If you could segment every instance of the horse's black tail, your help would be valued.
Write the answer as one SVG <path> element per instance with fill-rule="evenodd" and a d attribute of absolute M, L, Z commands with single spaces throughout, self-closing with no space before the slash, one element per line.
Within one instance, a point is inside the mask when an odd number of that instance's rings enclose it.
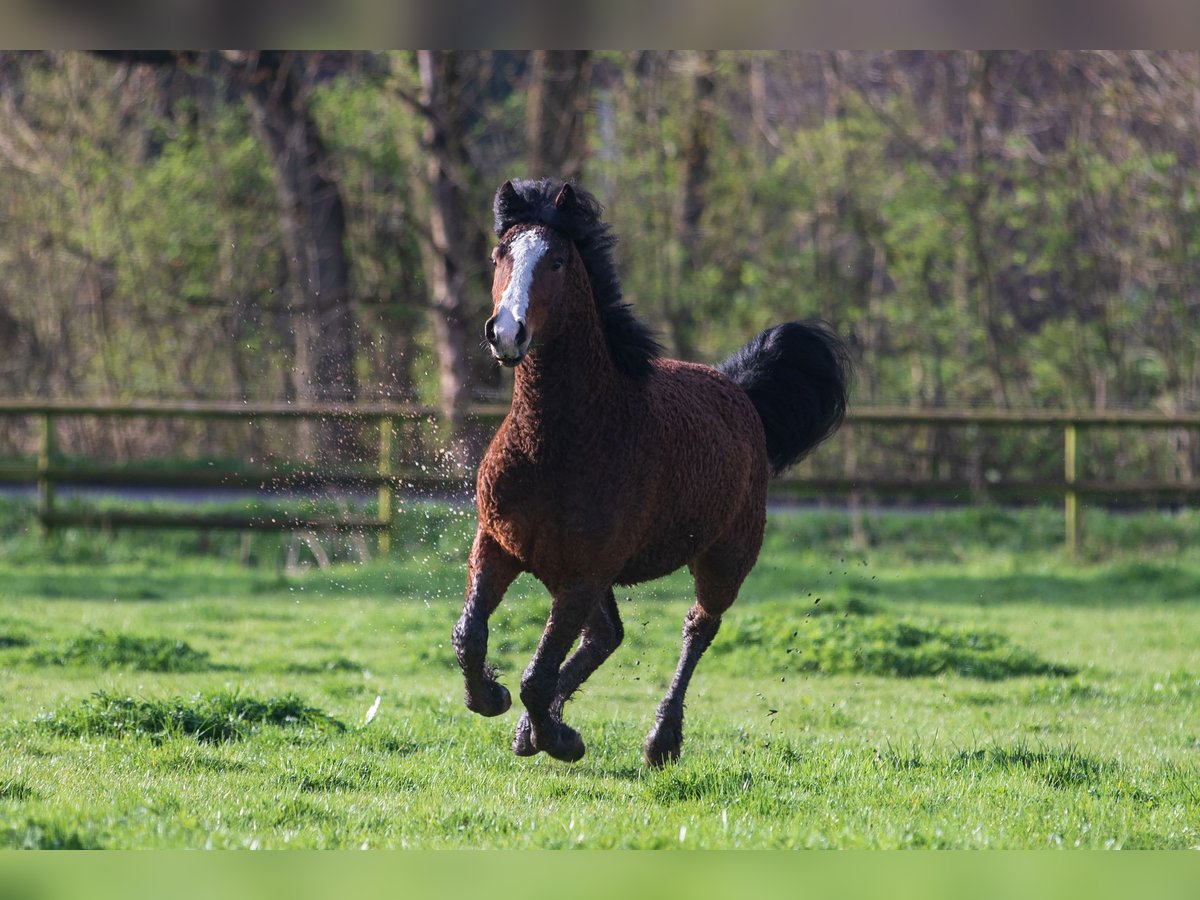
<path fill-rule="evenodd" d="M 767 329 L 717 367 L 747 392 L 764 425 L 767 451 L 772 473 L 777 475 L 801 459 L 820 443 L 833 434 L 842 423 L 847 405 L 851 365 L 849 353 L 843 341 L 822 324 L 810 322 L 789 322 Z"/>

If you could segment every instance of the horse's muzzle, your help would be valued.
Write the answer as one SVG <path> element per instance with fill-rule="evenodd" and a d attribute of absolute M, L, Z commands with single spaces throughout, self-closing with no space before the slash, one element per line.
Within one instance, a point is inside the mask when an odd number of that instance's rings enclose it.
<path fill-rule="evenodd" d="M 523 321 L 516 321 L 515 330 L 511 328 L 512 322 L 505 323 L 510 328 L 497 328 L 497 316 L 492 316 L 485 324 L 485 338 L 494 356 L 500 364 L 511 368 L 519 364 L 528 351 L 531 341 L 528 331 Z"/>

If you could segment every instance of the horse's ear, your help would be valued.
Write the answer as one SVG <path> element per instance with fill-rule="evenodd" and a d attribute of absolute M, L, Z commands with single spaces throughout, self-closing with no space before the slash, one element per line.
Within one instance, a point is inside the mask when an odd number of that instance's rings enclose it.
<path fill-rule="evenodd" d="M 569 183 L 564 184 L 554 200 L 554 206 L 558 209 L 565 209 L 569 208 L 575 204 L 576 196 L 574 190 Z"/>
<path fill-rule="evenodd" d="M 494 230 L 498 237 L 503 234 L 518 218 L 518 212 L 524 206 L 524 202 L 516 190 L 511 180 L 507 180 L 498 190 L 494 199 L 493 210 L 495 218 Z"/>

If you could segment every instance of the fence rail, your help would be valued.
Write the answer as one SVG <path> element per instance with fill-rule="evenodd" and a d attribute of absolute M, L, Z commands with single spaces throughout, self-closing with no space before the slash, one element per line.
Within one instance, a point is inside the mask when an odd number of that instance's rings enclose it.
<path fill-rule="evenodd" d="M 39 424 L 39 447 L 36 462 L 0 465 L 0 482 L 37 484 L 37 516 L 44 527 L 84 526 L 302 530 L 369 530 L 378 534 L 381 548 L 386 548 L 399 490 L 415 487 L 461 486 L 461 482 L 394 465 L 396 425 L 408 421 L 438 420 L 439 414 L 435 407 L 408 403 L 310 404 L 189 401 L 92 402 L 0 399 L 0 417 L 35 418 Z M 378 455 L 371 469 L 308 468 L 302 471 L 171 469 L 106 466 L 61 458 L 56 445 L 56 421 L 70 417 L 149 418 L 251 421 L 260 420 L 351 420 L 375 423 L 378 430 Z M 983 486 L 989 496 L 1060 499 L 1063 504 L 1066 543 L 1073 552 L 1078 550 L 1081 532 L 1080 499 L 1087 497 L 1138 497 L 1190 502 L 1200 495 L 1200 482 L 1165 482 L 1142 478 L 1109 483 L 1079 479 L 1078 433 L 1089 428 L 1146 429 L 1200 429 L 1200 413 L 1166 414 L 1136 411 L 995 410 L 879 407 L 852 409 L 846 417 L 849 425 L 1051 428 L 1062 429 L 1062 479 L 990 482 Z M 154 513 L 150 512 L 67 510 L 56 507 L 56 487 L 66 484 L 287 489 L 327 486 L 377 490 L 375 516 L 321 516 Z M 838 494 L 937 498 L 976 498 L 982 486 L 969 480 L 799 477 L 794 475 L 774 482 L 773 493 L 779 497 Z M 508 410 L 505 404 L 476 404 L 466 411 L 471 418 L 499 420 Z"/>

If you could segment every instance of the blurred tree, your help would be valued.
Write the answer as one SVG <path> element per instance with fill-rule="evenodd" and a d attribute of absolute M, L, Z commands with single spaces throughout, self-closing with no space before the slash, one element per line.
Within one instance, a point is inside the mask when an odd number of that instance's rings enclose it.
<path fill-rule="evenodd" d="M 423 366 L 429 341 L 427 300 L 422 268 L 421 243 L 428 226 L 412 173 L 413 161 L 421 157 L 419 136 L 423 120 L 395 96 L 396 69 L 405 67 L 396 54 L 358 53 L 337 77 L 321 83 L 313 96 L 313 114 L 337 172 L 346 209 L 348 258 L 352 268 L 350 280 L 356 315 L 360 396 L 376 399 L 421 400 Z"/>
<path fill-rule="evenodd" d="M 497 184 L 514 175 L 576 174 L 582 166 L 614 225 L 625 294 L 680 355 L 715 361 L 772 321 L 819 315 L 849 336 L 860 359 L 857 402 L 1199 409 L 1200 205 L 1197 188 L 1200 54 L 1185 51 L 625 52 L 584 53 L 125 54 L 148 65 L 118 66 L 81 53 L 0 53 L 0 306 L 0 388 L 7 392 L 101 396 L 309 396 L 380 396 L 436 399 L 453 421 L 462 460 L 479 448 L 460 414 L 470 399 L 500 396 L 504 381 L 477 344 L 487 305 L 490 201 Z M 1016 438 L 972 445 L 936 434 L 896 438 L 918 467 L 939 473 L 1036 464 Z M 1113 468 L 1141 459 L 1192 478 L 1200 464 L 1200 443 L 1186 430 L 1160 446 L 1094 436 Z M 169 446 L 170 428 L 128 422 L 112 428 L 112 448 Z M 860 471 L 887 448 L 857 447 Z"/>
<path fill-rule="evenodd" d="M 530 55 L 527 95 L 526 141 L 527 151 L 527 170 L 531 178 L 554 177 L 580 181 L 588 152 L 587 117 L 591 87 L 592 55 L 590 51 L 534 50 Z"/>
<path fill-rule="evenodd" d="M 232 87 L 248 106 L 251 126 L 263 146 L 270 161 L 287 276 L 285 301 L 293 345 L 291 392 L 297 400 L 321 402 L 352 402 L 357 396 L 354 331 L 355 323 L 348 282 L 349 266 L 346 254 L 346 216 L 340 188 L 309 108 L 322 56 L 288 51 L 231 51 L 202 55 L 154 51 L 119 51 L 100 54 L 133 65 L 183 67 L 200 65 Z M 317 423 L 305 422 L 299 426 L 302 454 L 338 459 L 357 454 L 352 423 L 337 419 Z"/>
<path fill-rule="evenodd" d="M 416 61 L 421 95 L 412 101 L 424 118 L 423 147 L 425 154 L 423 180 L 416 187 L 428 193 L 428 234 L 423 246 L 433 332 L 436 340 L 440 382 L 440 407 L 451 428 L 454 458 L 465 464 L 475 460 L 482 449 L 482 437 L 474 433 L 465 417 L 465 408 L 483 383 L 496 383 L 495 366 L 478 351 L 490 293 L 490 271 L 487 234 L 480 220 L 491 208 L 483 203 L 469 149 L 471 126 L 478 113 L 467 100 L 481 79 L 462 51 L 418 51 Z"/>
<path fill-rule="evenodd" d="M 665 306 L 671 343 L 678 356 L 687 359 L 695 358 L 695 309 L 692 301 L 688 275 L 695 272 L 704 265 L 701 227 L 710 189 L 711 167 L 710 157 L 714 126 L 716 52 L 712 51 L 693 51 L 686 55 L 683 64 L 685 76 L 690 82 L 682 149 L 683 174 L 675 226 L 675 239 L 678 245 L 679 274 L 675 281 L 684 289 Z"/>
<path fill-rule="evenodd" d="M 288 278 L 288 301 L 295 344 L 292 372 L 297 400 L 324 402 L 351 402 L 357 397 L 358 385 L 355 363 L 355 319 L 349 287 L 349 264 L 346 253 L 346 216 L 341 190 L 327 151 L 309 110 L 319 59 L 294 52 L 222 53 L 222 69 L 249 107 L 251 126 L 267 151 L 271 164 Z M 321 453 L 335 460 L 356 453 L 352 423 L 339 419 L 318 423 Z"/>

